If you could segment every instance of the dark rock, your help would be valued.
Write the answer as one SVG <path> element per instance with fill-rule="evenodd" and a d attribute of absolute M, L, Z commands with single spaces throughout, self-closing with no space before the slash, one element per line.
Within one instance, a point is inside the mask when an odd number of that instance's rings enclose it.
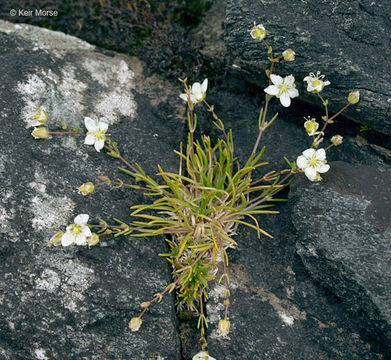
<path fill-rule="evenodd" d="M 391 349 L 391 281 L 390 270 L 391 203 L 389 195 L 391 169 L 385 166 L 355 165 L 344 162 L 333 162 L 324 182 L 311 185 L 302 181 L 295 183 L 290 195 L 293 222 L 298 236 L 297 252 L 311 276 L 337 296 L 351 313 L 358 319 L 361 325 L 371 336 L 375 337 Z"/>
<path fill-rule="evenodd" d="M 277 67 L 277 72 L 285 75 L 294 74 L 302 100 L 320 105 L 317 96 L 308 93 L 302 79 L 311 72 L 321 71 L 332 84 L 324 89 L 324 96 L 330 100 L 331 110 L 335 112 L 345 104 L 348 93 L 354 89 L 360 90 L 362 99 L 359 104 L 348 109 L 344 114 L 352 120 L 368 126 L 384 134 L 391 135 L 391 82 L 389 71 L 391 28 L 390 16 L 391 4 L 388 0 L 370 1 L 345 1 L 329 0 L 325 1 L 277 0 L 273 1 L 265 0 L 255 2 L 250 0 L 227 0 L 226 5 L 225 30 L 224 39 L 236 69 L 243 77 L 264 87 L 265 71 L 267 64 L 265 47 L 250 37 L 249 33 L 254 21 L 265 26 L 268 34 L 266 40 L 272 45 L 275 52 L 281 54 L 286 48 L 292 48 L 297 54 L 295 62 L 284 62 Z"/>
<path fill-rule="evenodd" d="M 341 301 L 313 280 L 296 253 L 296 230 L 292 222 L 291 207 L 285 203 L 272 210 L 279 210 L 281 214 L 260 216 L 257 218 L 261 227 L 273 235 L 274 239 L 263 237 L 258 239 L 255 231 L 240 227 L 236 239 L 239 247 L 230 250 L 231 304 L 229 311 L 229 319 L 231 323 L 231 331 L 227 338 L 219 337 L 216 329 L 219 319 L 224 316 L 223 296 L 224 287 L 215 283 L 211 284 L 207 309 L 209 324 L 208 343 L 211 356 L 228 360 L 253 359 L 322 360 L 387 359 L 384 348 L 362 332 L 354 316 L 350 316 Z M 210 104 L 215 104 L 216 113 L 226 123 L 226 127 L 233 129 L 236 154 L 243 160 L 250 154 L 257 135 L 256 128 L 259 106 L 259 102 L 244 94 L 242 81 L 231 77 L 224 83 L 209 88 L 207 100 Z M 261 144 L 267 146 L 263 158 L 271 163 L 261 171 L 268 171 L 286 166 L 283 155 L 292 160 L 311 144 L 309 138 L 305 133 L 300 115 L 291 116 L 283 111 L 281 116 L 264 134 Z M 341 158 L 360 164 L 364 163 L 380 165 L 384 163 L 376 154 L 372 154 L 368 144 L 358 144 L 355 137 L 346 137 L 344 144 L 328 152 L 328 158 Z M 206 133 L 217 134 L 210 125 L 210 115 L 196 108 L 201 128 Z M 280 106 L 273 104 L 270 114 L 282 110 Z M 287 198 L 286 192 L 278 197 Z"/>
<path fill-rule="evenodd" d="M 30 134 L 28 111 L 35 106 L 45 106 L 51 119 L 67 121 L 72 126 L 83 128 L 84 115 L 103 118 L 111 124 L 109 131 L 126 157 L 142 164 L 149 173 L 157 173 L 157 163 L 173 172 L 179 164 L 173 150 L 182 138 L 183 125 L 176 116 L 185 110 L 178 96 L 179 91 L 156 76 L 148 78 L 143 77 L 143 66 L 137 59 L 115 54 L 112 58 L 102 54 L 89 44 L 64 34 L 25 25 L 14 25 L 1 21 L 0 26 L 0 62 L 4 73 L 0 90 L 1 122 L 0 139 L 2 146 L 0 158 L 1 197 L 0 262 L 0 354 L 2 359 L 182 359 L 173 296 L 167 295 L 161 304 L 150 309 L 139 332 L 133 333 L 128 329 L 128 321 L 140 312 L 140 302 L 149 300 L 171 282 L 170 267 L 157 254 L 166 250 L 164 239 L 108 238 L 95 247 L 48 247 L 48 240 L 60 228 L 64 229 L 78 213 L 88 213 L 93 224 L 101 217 L 110 222 L 113 216 L 129 222 L 129 207 L 145 200 L 139 192 L 102 187 L 88 197 L 77 194 L 77 188 L 86 181 L 98 181 L 98 175 L 127 178 L 117 174 L 117 161 L 83 144 L 83 139 L 63 136 L 37 141 Z"/>

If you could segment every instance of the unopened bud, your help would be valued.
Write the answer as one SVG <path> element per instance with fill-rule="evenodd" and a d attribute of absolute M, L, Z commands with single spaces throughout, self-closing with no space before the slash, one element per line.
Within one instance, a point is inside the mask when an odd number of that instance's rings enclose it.
<path fill-rule="evenodd" d="M 36 139 L 44 139 L 48 137 L 48 131 L 46 127 L 40 126 L 42 127 L 36 127 L 31 133 L 32 136 Z"/>
<path fill-rule="evenodd" d="M 83 183 L 78 189 L 80 191 L 77 191 L 83 195 L 87 195 L 93 193 L 94 189 L 95 189 L 95 185 L 91 182 L 85 182 L 87 183 Z"/>
<path fill-rule="evenodd" d="M 61 241 L 63 234 L 64 236 L 64 231 L 60 230 L 53 235 L 49 241 L 49 243 L 55 246 L 57 246 L 61 245 Z"/>
<path fill-rule="evenodd" d="M 315 135 L 318 133 L 316 132 L 319 126 L 320 125 L 316 122 L 315 118 L 313 118 L 308 120 L 304 123 L 304 125 L 305 129 L 308 135 L 311 136 Z"/>
<path fill-rule="evenodd" d="M 42 108 L 37 109 L 37 111 L 34 115 L 34 117 L 40 125 L 41 124 L 45 124 L 48 120 L 48 116 L 46 111 L 45 108 L 41 107 Z"/>
<path fill-rule="evenodd" d="M 266 36 L 266 31 L 263 25 L 261 24 L 257 25 L 253 25 L 255 26 L 251 29 L 250 34 L 253 39 L 260 40 L 260 41 L 264 39 Z"/>
<path fill-rule="evenodd" d="M 130 328 L 132 332 L 138 331 L 142 324 L 142 319 L 138 317 L 135 317 L 131 319 L 129 323 L 129 328 Z"/>
<path fill-rule="evenodd" d="M 294 61 L 295 59 L 295 53 L 292 49 L 289 49 L 285 50 L 282 54 L 285 61 Z"/>
<path fill-rule="evenodd" d="M 218 324 L 218 329 L 221 335 L 224 336 L 228 335 L 230 328 L 230 321 L 223 319 L 221 319 Z"/>
<path fill-rule="evenodd" d="M 335 135 L 331 138 L 331 142 L 335 145 L 333 146 L 337 146 L 341 144 L 343 140 L 343 137 L 340 135 Z"/>
<path fill-rule="evenodd" d="M 94 233 L 92 233 L 92 234 L 87 240 L 88 246 L 94 246 L 98 244 L 100 240 L 100 238 L 98 234 Z"/>
<path fill-rule="evenodd" d="M 356 91 L 351 92 L 348 96 L 348 102 L 351 104 L 355 104 L 359 102 L 360 98 L 360 93 L 358 90 Z"/>

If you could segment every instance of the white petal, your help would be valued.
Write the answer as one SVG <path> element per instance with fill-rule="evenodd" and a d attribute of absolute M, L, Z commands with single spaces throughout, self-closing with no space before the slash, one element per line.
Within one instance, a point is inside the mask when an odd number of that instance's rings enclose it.
<path fill-rule="evenodd" d="M 197 103 L 199 101 L 197 101 L 198 99 L 196 95 L 192 93 L 190 95 L 190 99 L 193 104 Z"/>
<path fill-rule="evenodd" d="M 62 236 L 61 241 L 61 243 L 63 247 L 65 247 L 69 246 L 74 243 L 75 238 L 74 235 L 68 232 L 67 232 Z"/>
<path fill-rule="evenodd" d="M 90 228 L 87 226 L 83 226 L 82 229 L 81 234 L 82 234 L 87 237 L 93 236 L 92 235 Z"/>
<path fill-rule="evenodd" d="M 178 96 L 183 100 L 187 102 L 188 100 L 188 95 L 185 93 L 181 94 Z"/>
<path fill-rule="evenodd" d="M 297 89 L 295 88 L 289 88 L 287 91 L 288 95 L 292 98 L 300 96 L 299 95 L 299 93 Z"/>
<path fill-rule="evenodd" d="M 290 75 L 286 77 L 285 76 L 284 83 L 287 85 L 293 85 L 295 81 L 295 79 L 293 75 Z"/>
<path fill-rule="evenodd" d="M 275 85 L 271 85 L 269 86 L 265 89 L 264 90 L 267 94 L 276 96 L 279 92 L 279 88 Z"/>
<path fill-rule="evenodd" d="M 191 92 L 195 93 L 194 94 L 198 93 L 202 93 L 201 86 L 202 85 L 198 82 L 196 82 L 192 85 Z"/>
<path fill-rule="evenodd" d="M 322 147 L 320 150 L 319 148 L 316 152 L 316 159 L 321 160 L 325 160 L 326 158 L 326 153 L 324 149 Z"/>
<path fill-rule="evenodd" d="M 101 131 L 107 130 L 108 128 L 108 123 L 104 122 L 99 122 L 98 127 Z"/>
<path fill-rule="evenodd" d="M 306 168 L 307 166 L 307 161 L 306 157 L 305 157 L 302 155 L 298 157 L 296 161 L 297 165 L 300 169 Z"/>
<path fill-rule="evenodd" d="M 319 165 L 318 165 L 316 169 L 319 173 L 323 173 L 327 172 L 330 168 L 331 167 L 327 164 L 321 164 Z"/>
<path fill-rule="evenodd" d="M 74 222 L 75 224 L 80 225 L 86 225 L 88 221 L 89 217 L 89 215 L 87 214 L 79 214 L 79 215 L 75 217 Z"/>
<path fill-rule="evenodd" d="M 311 148 L 308 149 L 303 152 L 304 157 L 305 156 L 308 160 L 308 158 L 312 158 L 314 155 L 316 151 L 315 149 Z"/>
<path fill-rule="evenodd" d="M 105 140 L 103 139 L 99 139 L 101 140 L 96 141 L 94 145 L 95 148 L 97 152 L 100 152 L 104 146 L 104 144 Z"/>
<path fill-rule="evenodd" d="M 87 117 L 86 116 L 84 120 L 87 130 L 92 132 L 97 130 L 97 121 L 91 118 Z"/>
<path fill-rule="evenodd" d="M 96 139 L 96 137 L 90 134 L 87 134 L 86 138 L 85 139 L 84 144 L 91 145 L 93 145 L 95 143 Z"/>
<path fill-rule="evenodd" d="M 204 94 L 207 90 L 208 84 L 208 79 L 206 78 L 203 82 L 201 86 L 201 90 Z"/>
<path fill-rule="evenodd" d="M 291 100 L 289 96 L 285 91 L 280 97 L 280 101 L 283 106 L 285 107 L 289 107 L 291 103 Z"/>
<path fill-rule="evenodd" d="M 324 82 L 324 86 L 332 84 L 330 82 L 330 80 L 329 82 L 328 80 Z"/>
<path fill-rule="evenodd" d="M 315 181 L 317 173 L 317 172 L 314 167 L 310 167 L 312 166 L 305 168 L 305 174 L 310 181 Z"/>
<path fill-rule="evenodd" d="M 312 77 L 310 76 L 306 76 L 303 80 L 303 81 L 308 82 L 312 80 Z"/>
<path fill-rule="evenodd" d="M 75 241 L 76 245 L 81 246 L 86 246 L 87 244 L 87 237 L 80 233 L 81 234 L 77 234 L 76 237 Z"/>
<path fill-rule="evenodd" d="M 271 74 L 270 77 L 271 80 L 274 85 L 281 85 L 283 82 L 283 78 L 281 76 L 273 74 Z"/>

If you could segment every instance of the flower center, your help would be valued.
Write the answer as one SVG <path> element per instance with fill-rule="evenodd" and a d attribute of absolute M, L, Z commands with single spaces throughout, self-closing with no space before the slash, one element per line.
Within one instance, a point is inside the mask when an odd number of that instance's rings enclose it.
<path fill-rule="evenodd" d="M 106 130 L 100 130 L 100 129 L 96 131 L 95 136 L 98 140 L 105 140 L 105 136 Z"/>
<path fill-rule="evenodd" d="M 281 92 L 285 92 L 289 89 L 288 85 L 284 84 L 281 84 L 279 87 L 279 88 Z"/>
<path fill-rule="evenodd" d="M 81 227 L 81 226 L 76 224 L 72 224 L 71 229 L 70 229 L 73 234 L 78 234 L 82 232 Z"/>
<path fill-rule="evenodd" d="M 319 79 L 316 78 L 313 82 L 312 85 L 313 87 L 317 87 L 322 84 L 321 83 L 319 80 Z"/>
<path fill-rule="evenodd" d="M 308 161 L 309 166 L 314 167 L 317 165 L 318 161 L 316 158 L 310 158 Z"/>

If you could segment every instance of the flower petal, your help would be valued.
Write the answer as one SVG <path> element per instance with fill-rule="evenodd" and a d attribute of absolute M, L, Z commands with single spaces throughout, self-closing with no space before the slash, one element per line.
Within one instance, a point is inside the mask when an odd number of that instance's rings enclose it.
<path fill-rule="evenodd" d="M 201 88 L 201 84 L 198 82 L 196 82 L 192 85 L 191 92 L 196 93 L 200 93 L 202 92 Z"/>
<path fill-rule="evenodd" d="M 86 246 L 87 244 L 87 237 L 80 233 L 76 235 L 75 240 L 76 245 L 81 246 Z"/>
<path fill-rule="evenodd" d="M 87 134 L 86 138 L 85 139 L 84 144 L 89 145 L 93 145 L 95 143 L 96 139 L 96 137 L 90 134 Z"/>
<path fill-rule="evenodd" d="M 201 86 L 201 90 L 204 94 L 207 90 L 208 84 L 208 79 L 206 78 L 203 82 Z"/>
<path fill-rule="evenodd" d="M 315 149 L 311 148 L 308 149 L 303 152 L 304 157 L 305 156 L 308 160 L 308 158 L 312 158 L 314 155 L 316 151 Z"/>
<path fill-rule="evenodd" d="M 95 148 L 97 152 L 100 152 L 104 146 L 104 144 L 105 140 L 103 139 L 99 139 L 101 140 L 96 141 L 94 145 Z"/>
<path fill-rule="evenodd" d="M 293 88 L 289 88 L 287 91 L 288 94 L 290 98 L 294 98 L 299 96 L 299 93 L 297 89 L 292 87 Z"/>
<path fill-rule="evenodd" d="M 285 77 L 284 82 L 286 85 L 291 86 L 294 84 L 295 80 L 294 76 L 292 75 L 288 75 L 290 76 Z"/>
<path fill-rule="evenodd" d="M 271 80 L 274 85 L 281 85 L 283 82 L 283 78 L 281 76 L 273 74 L 271 74 L 270 77 Z"/>
<path fill-rule="evenodd" d="M 300 169 L 303 169 L 307 167 L 307 160 L 305 156 L 302 155 L 298 157 L 296 161 L 297 165 Z"/>
<path fill-rule="evenodd" d="M 326 154 L 325 149 L 321 148 L 316 151 L 316 159 L 319 160 L 325 160 L 326 158 Z"/>
<path fill-rule="evenodd" d="M 89 215 L 87 214 L 78 214 L 80 215 L 76 216 L 74 220 L 75 224 L 80 225 L 86 225 L 89 219 Z"/>
<path fill-rule="evenodd" d="M 275 85 L 271 85 L 264 89 L 265 92 L 270 95 L 274 95 L 274 96 L 278 94 L 279 92 L 279 88 Z"/>
<path fill-rule="evenodd" d="M 108 129 L 108 123 L 106 122 L 101 121 L 103 122 L 99 122 L 98 127 L 101 131 L 104 131 Z"/>
<path fill-rule="evenodd" d="M 87 129 L 87 130 L 92 132 L 97 130 L 97 121 L 91 118 L 87 117 L 85 117 L 84 122 Z"/>
<path fill-rule="evenodd" d="M 315 181 L 317 173 L 317 172 L 314 167 L 310 166 L 305 169 L 305 174 L 310 181 Z"/>
<path fill-rule="evenodd" d="M 323 163 L 319 164 L 316 168 L 316 169 L 319 173 L 323 173 L 327 172 L 330 168 L 331 167 L 327 164 L 324 164 Z"/>
<path fill-rule="evenodd" d="M 178 96 L 183 100 L 187 102 L 188 100 L 188 95 L 185 93 L 181 94 Z"/>
<path fill-rule="evenodd" d="M 73 244 L 75 239 L 74 235 L 68 232 L 67 232 L 62 236 L 61 240 L 61 244 L 64 248 L 65 247 L 69 246 Z"/>
<path fill-rule="evenodd" d="M 286 92 L 283 92 L 281 96 L 280 95 L 280 100 L 281 104 L 285 107 L 289 107 L 291 103 L 291 100 L 289 96 Z"/>

